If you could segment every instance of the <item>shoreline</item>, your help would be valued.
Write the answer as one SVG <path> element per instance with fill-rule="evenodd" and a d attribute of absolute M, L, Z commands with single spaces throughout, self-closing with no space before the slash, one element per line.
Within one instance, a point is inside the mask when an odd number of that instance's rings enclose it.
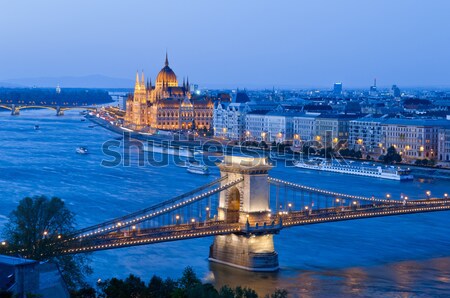
<path fill-rule="evenodd" d="M 204 150 L 211 153 L 217 153 L 224 154 L 224 145 L 218 141 L 214 140 L 207 140 L 202 145 L 202 141 L 191 141 L 175 140 L 172 138 L 165 137 L 160 137 L 152 135 L 145 135 L 131 131 L 129 132 L 111 124 L 107 121 L 91 115 L 84 116 L 90 121 L 106 129 L 122 136 L 126 133 L 129 133 L 131 138 L 146 142 L 151 141 L 160 144 L 170 142 L 171 145 L 177 147 L 186 147 L 194 149 Z M 417 178 L 423 178 L 427 179 L 432 178 L 450 180 L 450 169 L 442 168 L 420 167 L 415 165 L 399 164 L 399 166 L 405 166 L 410 168 L 413 175 Z M 237 147 L 241 153 L 255 153 L 267 155 L 267 153 L 263 150 L 254 148 L 248 149 L 238 146 L 234 146 L 230 144 L 225 146 L 226 153 L 233 153 Z M 207 144 L 208 141 L 214 144 Z M 358 161 L 366 161 L 364 160 L 355 160 Z"/>

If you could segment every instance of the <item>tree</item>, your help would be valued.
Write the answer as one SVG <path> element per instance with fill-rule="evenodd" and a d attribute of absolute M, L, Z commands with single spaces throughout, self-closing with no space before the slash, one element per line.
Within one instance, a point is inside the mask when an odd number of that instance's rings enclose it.
<path fill-rule="evenodd" d="M 84 279 L 85 275 L 93 273 L 88 264 L 89 260 L 86 255 L 66 255 L 51 257 L 54 251 L 58 249 L 58 245 L 49 245 L 58 241 L 60 237 L 71 233 L 74 229 L 75 222 L 73 213 L 67 209 L 64 203 L 60 198 L 54 197 L 50 199 L 45 196 L 36 196 L 32 198 L 28 197 L 21 200 L 16 210 L 12 211 L 10 215 L 10 220 L 3 233 L 8 244 L 8 249 L 17 250 L 25 249 L 23 253 L 28 258 L 40 261 L 48 261 L 56 263 L 59 267 L 68 286 L 72 289 L 85 285 Z"/>
<path fill-rule="evenodd" d="M 104 282 L 99 283 L 99 286 L 105 296 L 109 298 L 128 298 L 149 297 L 148 289 L 145 284 L 140 278 L 130 274 L 125 280 L 121 280 L 116 278 L 113 278 Z"/>
<path fill-rule="evenodd" d="M 235 291 L 231 288 L 228 286 L 226 285 L 222 287 L 219 292 L 219 297 L 222 298 L 234 298 L 235 296 Z"/>
<path fill-rule="evenodd" d="M 282 289 L 277 289 L 274 293 L 269 296 L 270 295 L 266 295 L 266 298 L 287 298 L 288 296 L 288 292 L 286 290 Z"/>
<path fill-rule="evenodd" d="M 393 146 L 392 146 L 388 148 L 385 156 L 384 157 L 383 162 L 387 164 L 398 163 L 402 161 L 400 154 L 398 154 L 396 148 Z"/>
<path fill-rule="evenodd" d="M 179 280 L 178 282 L 181 288 L 184 289 L 188 289 L 195 286 L 200 285 L 202 284 L 200 279 L 198 278 L 196 274 L 193 270 L 192 267 L 186 267 L 183 272 L 182 276 Z"/>
<path fill-rule="evenodd" d="M 90 287 L 84 287 L 78 290 L 74 290 L 70 291 L 70 297 L 73 298 L 95 298 L 97 297 L 95 288 Z M 1 294 L 0 297 L 2 297 Z"/>

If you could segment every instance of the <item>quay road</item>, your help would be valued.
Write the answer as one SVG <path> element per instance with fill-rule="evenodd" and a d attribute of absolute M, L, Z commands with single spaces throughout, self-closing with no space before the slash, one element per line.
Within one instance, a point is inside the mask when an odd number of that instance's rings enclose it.
<path fill-rule="evenodd" d="M 215 139 L 200 137 L 198 137 L 194 140 L 190 140 L 176 139 L 176 136 L 144 134 L 132 131 L 125 130 L 116 125 L 112 125 L 107 121 L 97 117 L 86 114 L 86 118 L 92 122 L 98 125 L 121 135 L 128 133 L 132 139 L 141 140 L 144 144 L 148 141 L 153 142 L 157 144 L 161 144 L 165 143 L 175 147 L 187 147 L 189 148 L 207 151 L 213 153 L 224 153 L 224 147 L 227 153 L 239 152 L 246 153 L 255 153 L 264 154 L 265 150 L 257 148 L 248 148 L 235 145 L 233 141 L 226 141 Z"/>
<path fill-rule="evenodd" d="M 431 212 L 446 211 L 450 210 L 450 199 L 429 199 L 406 202 L 402 204 L 394 203 L 355 205 L 344 207 L 338 207 L 323 209 L 287 212 L 283 212 L 268 218 L 267 222 L 261 222 L 248 224 L 236 223 L 228 223 L 224 221 L 209 220 L 202 222 L 187 224 L 162 226 L 158 228 L 142 229 L 135 227 L 121 231 L 74 240 L 63 240 L 59 243 L 60 249 L 55 251 L 56 254 L 73 254 L 103 250 L 173 241 L 230 234 L 234 233 L 247 235 L 258 234 L 275 234 L 284 228 L 307 225 L 379 217 Z"/>

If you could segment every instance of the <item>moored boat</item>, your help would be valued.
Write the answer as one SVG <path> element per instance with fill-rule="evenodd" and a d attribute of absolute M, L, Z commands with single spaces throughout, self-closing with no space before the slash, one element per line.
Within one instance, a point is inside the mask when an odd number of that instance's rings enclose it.
<path fill-rule="evenodd" d="M 209 173 L 209 169 L 206 165 L 198 164 L 189 164 L 187 168 L 187 172 L 195 174 L 206 175 L 210 174 Z"/>
<path fill-rule="evenodd" d="M 296 167 L 315 170 L 331 172 L 354 175 L 387 179 L 394 180 L 404 181 L 411 180 L 414 178 L 411 174 L 409 169 L 407 169 L 395 166 L 378 166 L 364 165 L 357 166 L 351 165 L 343 165 L 338 163 L 328 162 L 324 160 L 320 159 L 312 159 L 314 160 L 302 161 L 295 161 L 294 164 Z"/>
<path fill-rule="evenodd" d="M 148 144 L 144 144 L 143 151 L 153 152 L 157 153 L 164 154 L 174 155 L 182 157 L 187 157 L 192 158 L 194 154 L 193 155 L 193 151 L 192 151 L 187 148 L 183 147 L 163 146 L 160 144 L 153 143 L 155 144 L 150 145 Z"/>

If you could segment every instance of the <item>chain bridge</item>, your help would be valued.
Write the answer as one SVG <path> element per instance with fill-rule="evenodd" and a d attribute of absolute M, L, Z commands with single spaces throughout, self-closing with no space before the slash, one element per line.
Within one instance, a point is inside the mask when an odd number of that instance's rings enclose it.
<path fill-rule="evenodd" d="M 144 209 L 79 230 L 69 235 L 46 235 L 54 247 L 53 254 L 59 255 L 83 253 L 164 242 L 214 236 L 214 241 L 210 248 L 209 260 L 251 271 L 274 271 L 278 269 L 278 256 L 274 246 L 274 236 L 284 229 L 299 226 L 378 217 L 450 210 L 450 201 L 445 193 L 441 198 L 428 197 L 420 200 L 408 200 L 407 196 L 400 200 L 386 198 L 366 197 L 329 191 L 269 177 L 269 172 L 272 167 L 266 158 L 227 156 L 219 166 L 221 177 L 196 189 Z M 23 251 L 9 251 L 10 254 L 27 254 Z"/>

